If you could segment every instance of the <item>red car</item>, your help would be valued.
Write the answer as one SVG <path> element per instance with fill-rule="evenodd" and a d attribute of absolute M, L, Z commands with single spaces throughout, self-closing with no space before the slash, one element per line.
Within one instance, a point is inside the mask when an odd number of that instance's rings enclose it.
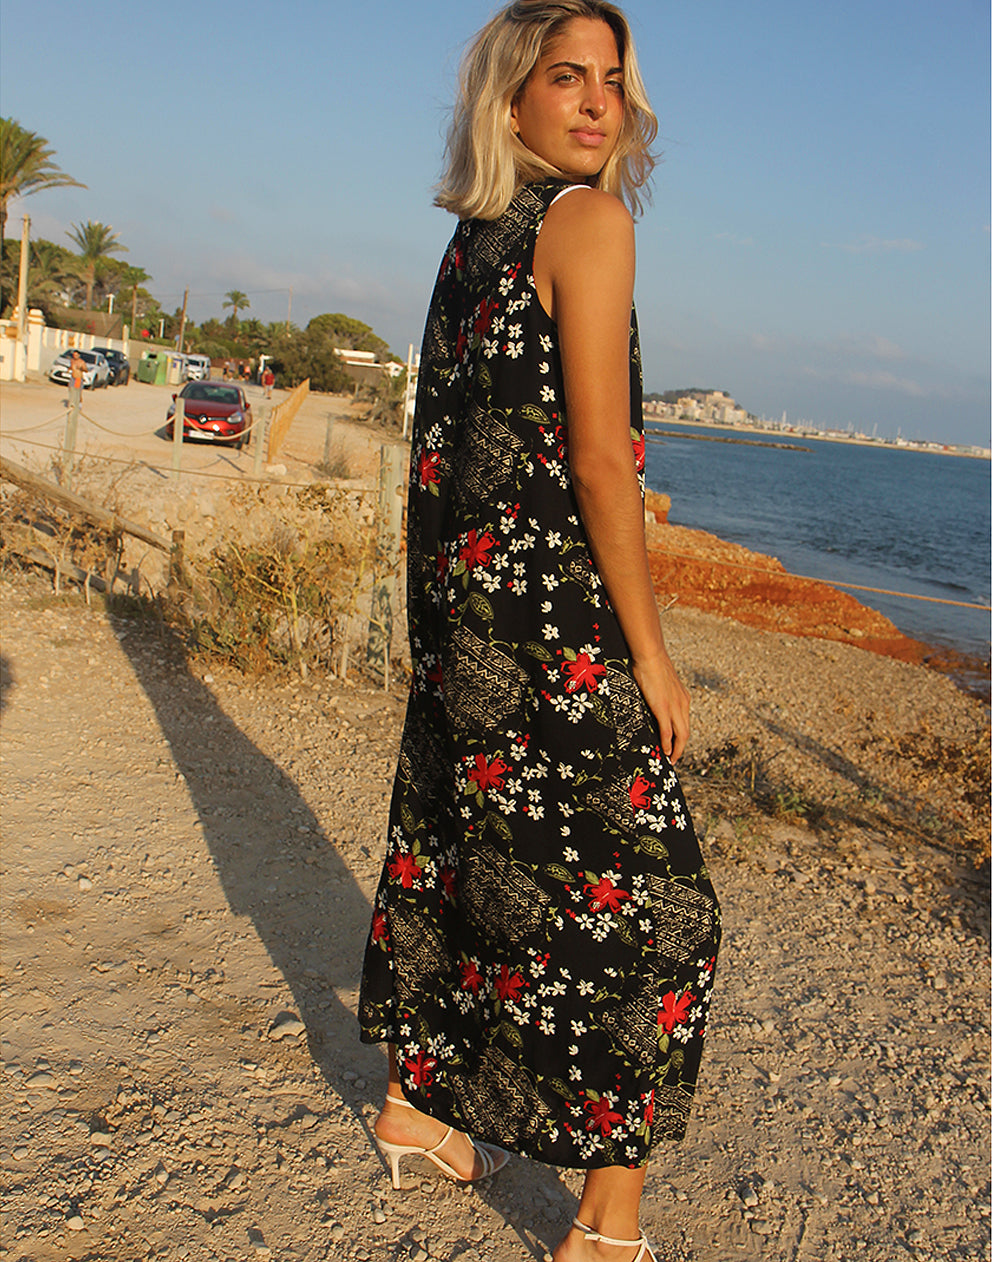
<path fill-rule="evenodd" d="M 253 422 L 251 407 L 241 386 L 221 381 L 205 380 L 188 382 L 179 395 L 173 395 L 173 402 L 167 413 L 166 433 L 171 440 L 174 434 L 174 417 L 177 397 L 183 399 L 184 411 L 183 439 L 195 438 L 230 444 L 240 449 L 250 441 L 250 430 Z"/>

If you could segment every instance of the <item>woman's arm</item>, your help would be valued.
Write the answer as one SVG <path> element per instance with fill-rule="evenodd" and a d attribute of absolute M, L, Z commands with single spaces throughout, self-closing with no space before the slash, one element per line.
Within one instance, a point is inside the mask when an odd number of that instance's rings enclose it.
<path fill-rule="evenodd" d="M 549 210 L 536 245 L 534 269 L 539 298 L 558 325 L 566 398 L 569 458 L 574 489 L 593 557 L 627 643 L 636 680 L 659 725 L 662 748 L 674 763 L 682 753 L 689 735 L 689 699 L 665 648 L 646 550 L 643 512 L 630 433 L 629 339 L 635 264 L 633 223 L 624 205 L 612 195 L 592 189 L 567 194 Z"/>

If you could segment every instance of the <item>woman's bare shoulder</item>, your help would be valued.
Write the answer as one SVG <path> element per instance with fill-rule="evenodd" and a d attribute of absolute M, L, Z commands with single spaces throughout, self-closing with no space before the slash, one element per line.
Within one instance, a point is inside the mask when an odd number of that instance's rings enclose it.
<path fill-rule="evenodd" d="M 612 194 L 599 189 L 578 187 L 557 198 L 546 214 L 544 225 L 547 230 L 555 235 L 571 236 L 577 234 L 584 236 L 592 232 L 625 236 L 633 234 L 633 218 L 621 200 Z"/>

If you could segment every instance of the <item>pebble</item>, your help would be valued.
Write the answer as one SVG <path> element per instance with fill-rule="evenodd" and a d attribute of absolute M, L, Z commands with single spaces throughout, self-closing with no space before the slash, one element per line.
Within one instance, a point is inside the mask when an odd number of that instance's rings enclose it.
<path fill-rule="evenodd" d="M 345 1233 L 345 1227 L 339 1222 L 334 1222 L 330 1228 L 330 1236 L 333 1241 L 338 1242 L 344 1239 Z"/>
<path fill-rule="evenodd" d="M 97 1147 L 110 1148 L 113 1143 L 113 1137 L 111 1133 L 98 1130 L 90 1131 L 89 1141 L 92 1146 Z"/>
<path fill-rule="evenodd" d="M 66 1221 L 66 1226 L 70 1231 L 77 1232 L 85 1229 L 85 1224 L 83 1218 L 77 1214 L 70 1216 Z"/>
<path fill-rule="evenodd" d="M 28 1088 L 35 1087 L 41 1087 L 51 1089 L 56 1089 L 58 1085 L 56 1078 L 50 1071 L 43 1069 L 37 1071 L 29 1076 L 25 1084 Z"/>
<path fill-rule="evenodd" d="M 387 1216 L 384 1210 L 380 1207 L 376 1207 L 373 1211 L 373 1221 L 377 1224 L 384 1224 L 387 1220 Z"/>
<path fill-rule="evenodd" d="M 92 890 L 93 884 L 89 878 L 80 875 L 77 882 L 77 886 L 80 891 L 86 892 Z"/>
<path fill-rule="evenodd" d="M 289 1012 L 282 1012 L 275 1017 L 269 1028 L 268 1037 L 273 1040 L 278 1041 L 286 1037 L 296 1037 L 305 1032 L 305 1025 L 296 1014 Z"/>

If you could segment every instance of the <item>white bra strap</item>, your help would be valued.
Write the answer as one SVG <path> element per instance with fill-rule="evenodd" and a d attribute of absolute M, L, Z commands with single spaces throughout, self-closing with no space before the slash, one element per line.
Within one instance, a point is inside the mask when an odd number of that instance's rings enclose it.
<path fill-rule="evenodd" d="M 573 184 L 560 191 L 553 199 L 549 206 L 549 209 L 561 198 L 572 191 L 578 189 L 587 189 L 592 187 L 586 184 Z"/>

